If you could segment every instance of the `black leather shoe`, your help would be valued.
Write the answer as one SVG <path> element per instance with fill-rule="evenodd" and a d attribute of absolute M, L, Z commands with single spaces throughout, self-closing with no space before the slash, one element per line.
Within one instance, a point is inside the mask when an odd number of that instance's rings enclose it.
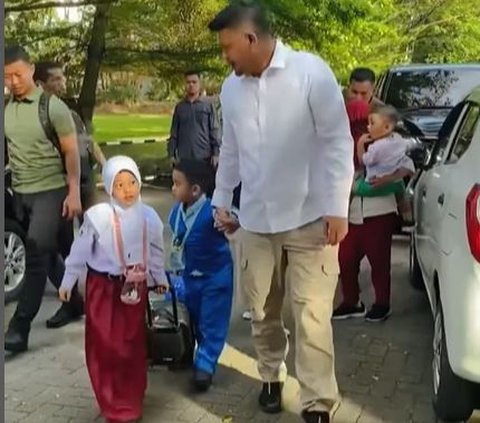
<path fill-rule="evenodd" d="M 64 326 L 72 322 L 80 319 L 83 314 L 83 310 L 78 307 L 76 309 L 70 304 L 64 303 L 51 318 L 47 320 L 46 324 L 47 328 L 59 328 Z"/>
<path fill-rule="evenodd" d="M 14 353 L 20 353 L 26 351 L 28 348 L 28 335 L 25 335 L 14 329 L 10 327 L 5 334 L 4 345 L 5 350 Z"/>
<path fill-rule="evenodd" d="M 199 369 L 195 369 L 193 379 L 193 385 L 196 391 L 201 392 L 205 392 L 211 387 L 213 379 L 213 375 Z"/>
<path fill-rule="evenodd" d="M 263 383 L 262 391 L 259 397 L 259 404 L 262 411 L 266 413 L 273 414 L 280 413 L 282 410 L 281 398 L 282 384 L 279 382 L 275 382 L 271 383 Z"/>
<path fill-rule="evenodd" d="M 305 423 L 330 423 L 330 416 L 328 412 L 310 411 L 303 411 L 302 413 L 302 417 Z"/>

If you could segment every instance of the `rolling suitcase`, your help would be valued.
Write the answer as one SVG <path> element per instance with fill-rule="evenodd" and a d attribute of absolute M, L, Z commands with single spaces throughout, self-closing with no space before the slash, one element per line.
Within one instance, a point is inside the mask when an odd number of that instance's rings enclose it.
<path fill-rule="evenodd" d="M 163 296 L 154 296 L 149 293 L 149 300 L 147 304 L 147 331 L 148 353 L 151 365 L 167 365 L 174 368 L 190 365 L 193 361 L 193 356 L 195 345 L 192 328 L 188 311 L 185 305 L 178 301 L 175 287 L 172 281 L 171 275 L 167 273 L 170 294 L 168 299 Z"/>

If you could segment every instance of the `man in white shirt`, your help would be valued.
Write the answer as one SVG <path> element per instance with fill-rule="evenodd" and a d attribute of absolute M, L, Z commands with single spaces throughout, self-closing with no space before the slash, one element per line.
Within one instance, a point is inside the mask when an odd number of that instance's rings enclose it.
<path fill-rule="evenodd" d="M 273 413 L 281 411 L 281 393 L 288 343 L 282 318 L 283 298 L 288 291 L 296 326 L 296 371 L 301 387 L 302 415 L 306 423 L 330 423 L 330 415 L 339 398 L 334 369 L 334 352 L 330 319 L 338 276 L 338 243 L 346 236 L 349 195 L 353 177 L 353 145 L 342 94 L 328 65 L 318 57 L 308 53 L 294 51 L 273 37 L 263 10 L 259 7 L 240 4 L 227 6 L 210 23 L 209 28 L 218 33 L 223 55 L 234 71 L 224 82 L 220 96 L 223 116 L 223 137 L 213 201 L 218 217 L 229 212 L 234 188 L 241 182 L 242 192 L 239 218 L 242 229 L 242 280 L 252 315 L 252 334 L 258 357 L 258 369 L 264 384 L 258 401 L 263 411 Z"/>

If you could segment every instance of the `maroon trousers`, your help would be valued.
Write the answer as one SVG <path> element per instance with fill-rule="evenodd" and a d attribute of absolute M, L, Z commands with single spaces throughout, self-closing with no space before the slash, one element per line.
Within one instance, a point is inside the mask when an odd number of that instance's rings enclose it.
<path fill-rule="evenodd" d="M 95 395 L 102 414 L 108 422 L 129 422 L 141 418 L 143 409 L 143 401 L 147 385 L 147 360 L 145 315 L 147 296 L 145 288 L 141 303 L 134 305 L 126 305 L 120 299 L 122 288 L 122 283 L 110 280 L 106 277 L 89 272 L 87 277 L 86 288 L 86 319 L 85 342 L 87 368 Z"/>
<path fill-rule="evenodd" d="M 392 238 L 397 222 L 397 215 L 393 213 L 364 219 L 364 223 L 359 225 L 349 224 L 349 231 L 347 236 L 340 245 L 339 254 L 341 284 L 343 295 L 343 304 L 353 306 L 359 302 L 359 284 L 358 280 L 361 260 L 366 256 L 371 266 L 371 277 L 375 295 L 375 303 L 384 306 L 390 306 L 391 276 L 391 254 Z"/>

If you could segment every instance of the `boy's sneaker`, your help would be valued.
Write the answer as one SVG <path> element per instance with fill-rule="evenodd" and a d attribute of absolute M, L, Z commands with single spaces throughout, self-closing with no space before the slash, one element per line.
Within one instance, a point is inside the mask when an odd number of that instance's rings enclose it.
<path fill-rule="evenodd" d="M 374 304 L 368 312 L 365 317 L 365 320 L 371 322 L 379 322 L 384 321 L 391 315 L 391 311 L 389 306 L 380 305 L 378 304 Z"/>
<path fill-rule="evenodd" d="M 212 384 L 213 379 L 213 375 L 204 371 L 199 369 L 195 369 L 194 372 L 193 381 L 193 385 L 196 391 L 199 392 L 205 392 L 209 389 Z"/>
<path fill-rule="evenodd" d="M 353 305 L 342 304 L 333 311 L 332 319 L 337 320 L 349 319 L 350 318 L 364 317 L 366 313 L 365 305 L 361 301 L 357 305 L 351 306 Z"/>

